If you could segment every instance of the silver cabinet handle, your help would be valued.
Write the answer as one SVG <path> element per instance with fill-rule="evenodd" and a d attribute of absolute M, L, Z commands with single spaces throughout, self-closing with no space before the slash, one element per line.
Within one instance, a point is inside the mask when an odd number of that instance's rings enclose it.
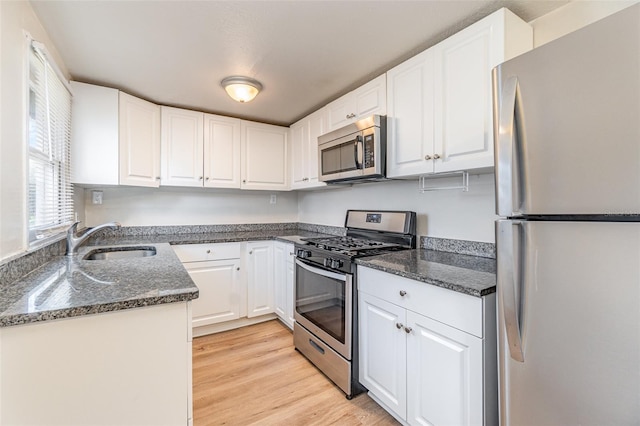
<path fill-rule="evenodd" d="M 403 324 L 399 323 L 396 323 L 396 328 L 400 330 L 401 329 L 403 328 Z"/>
<path fill-rule="evenodd" d="M 437 160 L 438 159 L 440 159 L 440 155 L 438 154 L 434 154 L 433 158 Z"/>
<path fill-rule="evenodd" d="M 404 331 L 408 334 L 410 334 L 412 332 L 412 328 L 410 327 L 404 327 Z"/>
<path fill-rule="evenodd" d="M 400 290 L 399 293 L 400 296 L 403 297 L 407 294 L 407 292 L 403 290 Z"/>
<path fill-rule="evenodd" d="M 426 155 L 425 158 L 425 160 L 430 160 L 432 159 L 431 155 Z"/>

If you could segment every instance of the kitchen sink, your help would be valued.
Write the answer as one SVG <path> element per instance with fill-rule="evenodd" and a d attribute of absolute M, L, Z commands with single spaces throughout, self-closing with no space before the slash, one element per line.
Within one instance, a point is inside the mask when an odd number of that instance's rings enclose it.
<path fill-rule="evenodd" d="M 156 254 L 156 248 L 152 246 L 131 246 L 127 247 L 120 247 L 100 248 L 92 250 L 83 257 L 84 260 L 109 260 L 128 259 L 155 256 Z"/>

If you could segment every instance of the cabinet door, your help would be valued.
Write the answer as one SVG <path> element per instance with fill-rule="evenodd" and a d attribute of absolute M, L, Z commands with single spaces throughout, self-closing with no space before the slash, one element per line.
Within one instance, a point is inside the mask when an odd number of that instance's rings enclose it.
<path fill-rule="evenodd" d="M 434 84 L 434 56 L 432 50 L 427 50 L 392 69 L 387 74 L 387 99 L 388 103 L 387 126 L 387 176 L 392 177 L 418 175 L 433 172 L 434 120 L 433 100 Z"/>
<path fill-rule="evenodd" d="M 199 187 L 203 186 L 203 122 L 204 114 L 200 112 L 161 106 L 161 185 L 176 186 L 188 186 Z"/>
<path fill-rule="evenodd" d="M 124 93 L 120 91 L 119 98 L 119 146 L 120 168 L 120 185 L 158 187 L 160 180 L 160 106 L 151 103 Z"/>
<path fill-rule="evenodd" d="M 263 242 L 249 242 L 246 247 L 247 253 L 247 263 L 248 267 L 247 276 L 247 283 L 248 289 L 247 298 L 248 302 L 247 311 L 247 317 L 254 317 L 275 312 L 274 301 L 275 297 L 274 280 L 273 243 L 270 241 Z"/>
<path fill-rule="evenodd" d="M 252 122 L 241 121 L 242 135 L 242 178 L 241 189 L 248 189 L 284 190 L 288 189 L 288 153 L 287 140 L 288 128 Z"/>
<path fill-rule="evenodd" d="M 295 321 L 294 317 L 295 285 L 295 265 L 293 261 L 293 245 L 290 246 L 291 252 L 287 251 L 288 256 L 286 257 L 289 259 L 286 263 L 286 298 L 285 321 L 292 329 Z"/>
<path fill-rule="evenodd" d="M 382 115 L 386 114 L 386 76 L 384 74 L 339 98 L 327 105 L 328 123 L 328 131 L 331 131 L 373 114 L 377 114 Z"/>
<path fill-rule="evenodd" d="M 228 117 L 205 114 L 204 135 L 204 187 L 231 188 L 240 188 L 241 174 L 241 120 Z"/>
<path fill-rule="evenodd" d="M 435 425 L 483 425 L 483 390 L 482 339 L 471 335 L 408 310 L 406 324 L 411 330 L 407 337 L 407 374 L 408 416 L 407 420 L 409 424 Z"/>
<path fill-rule="evenodd" d="M 193 327 L 203 326 L 240 318 L 240 281 L 239 277 L 240 259 L 227 259 L 223 260 L 185 263 L 184 266 L 199 289 L 199 298 L 192 300 L 192 307 Z"/>
<path fill-rule="evenodd" d="M 532 48 L 531 27 L 505 8 L 477 22 L 435 46 L 437 58 L 436 66 L 435 117 L 436 147 L 435 152 L 441 158 L 435 162 L 435 172 L 493 167 L 493 123 L 491 70 L 497 65 L 509 58 Z"/>
<path fill-rule="evenodd" d="M 328 132 L 344 126 L 354 121 L 356 117 L 356 110 L 355 98 L 352 92 L 350 92 L 327 105 L 329 124 Z"/>
<path fill-rule="evenodd" d="M 73 90 L 72 108 L 71 147 L 72 175 L 72 182 L 80 184 L 115 185 L 119 184 L 119 155 L 118 142 L 119 126 L 118 119 L 119 91 L 115 89 L 72 81 L 70 83 Z"/>
<path fill-rule="evenodd" d="M 309 122 L 307 118 L 305 118 L 290 126 L 291 144 L 291 172 L 292 176 L 291 187 L 296 188 L 304 187 L 308 179 L 308 172 L 309 166 L 308 162 L 309 136 Z"/>
<path fill-rule="evenodd" d="M 407 401 L 406 354 L 406 334 L 404 329 L 406 310 L 398 306 L 363 292 L 359 292 L 359 374 L 360 382 L 374 395 L 400 418 L 406 419 Z"/>
<path fill-rule="evenodd" d="M 356 114 L 355 120 L 358 120 L 374 114 L 385 115 L 387 111 L 386 86 L 386 74 L 383 74 L 362 86 L 354 91 L 355 114 Z"/>
<path fill-rule="evenodd" d="M 287 301 L 286 288 L 286 269 L 287 247 L 286 243 L 275 242 L 273 250 L 274 262 L 274 276 L 275 298 L 275 313 L 284 321 L 286 321 L 287 315 L 286 313 L 287 309 L 286 305 Z"/>

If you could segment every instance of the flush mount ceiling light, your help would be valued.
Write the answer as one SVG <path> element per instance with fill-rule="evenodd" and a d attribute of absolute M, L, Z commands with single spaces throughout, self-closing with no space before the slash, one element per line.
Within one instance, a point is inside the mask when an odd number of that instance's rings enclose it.
<path fill-rule="evenodd" d="M 262 85 L 256 80 L 247 77 L 237 76 L 233 76 L 225 78 L 220 82 L 230 97 L 235 100 L 242 103 L 248 102 L 255 98 L 258 93 L 262 89 Z"/>

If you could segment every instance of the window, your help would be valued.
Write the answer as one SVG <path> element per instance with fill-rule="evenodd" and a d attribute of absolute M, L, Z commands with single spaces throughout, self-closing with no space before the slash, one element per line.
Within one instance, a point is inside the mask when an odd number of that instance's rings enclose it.
<path fill-rule="evenodd" d="M 71 95 L 65 84 L 58 76 L 44 49 L 39 43 L 32 41 L 30 45 L 29 60 L 28 129 L 28 218 L 29 242 L 34 243 L 55 235 L 63 231 L 73 221 L 73 190 L 70 177 Z"/>

